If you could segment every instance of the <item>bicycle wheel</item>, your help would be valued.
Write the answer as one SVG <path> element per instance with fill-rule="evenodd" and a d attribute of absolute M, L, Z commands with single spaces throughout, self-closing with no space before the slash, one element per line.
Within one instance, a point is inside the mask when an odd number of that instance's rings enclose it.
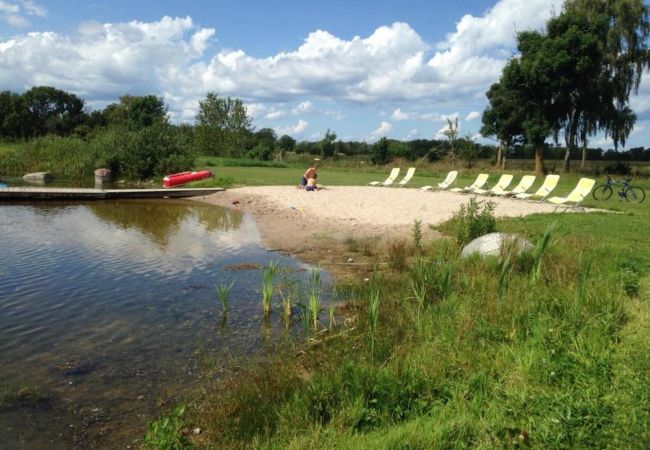
<path fill-rule="evenodd" d="M 625 196 L 628 202 L 635 203 L 640 203 L 644 201 L 645 197 L 645 192 L 642 188 L 634 186 L 636 187 L 630 187 L 626 192 Z"/>
<path fill-rule="evenodd" d="M 610 185 L 605 184 L 605 185 L 598 186 L 598 187 L 593 190 L 592 194 L 594 199 L 597 200 L 608 200 L 612 195 L 613 191 Z"/>

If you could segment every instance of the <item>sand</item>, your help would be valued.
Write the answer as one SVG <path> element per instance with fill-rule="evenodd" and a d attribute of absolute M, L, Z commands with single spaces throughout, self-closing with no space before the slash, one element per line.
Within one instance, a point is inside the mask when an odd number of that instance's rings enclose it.
<path fill-rule="evenodd" d="M 270 249 L 297 253 L 316 246 L 321 241 L 329 239 L 362 238 L 373 236 L 396 237 L 409 234 L 415 220 L 420 220 L 427 235 L 435 234 L 428 225 L 436 225 L 448 220 L 461 205 L 469 201 L 470 196 L 449 192 L 435 192 L 404 188 L 360 187 L 336 186 L 314 192 L 307 192 L 292 186 L 264 186 L 235 188 L 198 199 L 209 203 L 236 208 L 253 215 L 258 225 L 264 245 Z M 489 198 L 496 203 L 495 216 L 500 217 L 521 216 L 536 213 L 549 213 L 554 211 L 554 206 L 505 198 Z"/>

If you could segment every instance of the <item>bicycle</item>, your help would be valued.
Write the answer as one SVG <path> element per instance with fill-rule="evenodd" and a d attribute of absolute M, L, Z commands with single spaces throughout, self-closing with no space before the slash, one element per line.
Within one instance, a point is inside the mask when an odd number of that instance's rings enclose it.
<path fill-rule="evenodd" d="M 646 195 L 644 190 L 640 187 L 631 185 L 631 178 L 625 178 L 622 180 L 614 180 L 608 175 L 606 183 L 595 188 L 592 193 L 594 200 L 607 200 L 612 196 L 613 192 L 612 186 L 620 186 L 620 188 L 617 192 L 620 198 L 623 198 L 632 203 L 640 203 L 644 201 Z"/>

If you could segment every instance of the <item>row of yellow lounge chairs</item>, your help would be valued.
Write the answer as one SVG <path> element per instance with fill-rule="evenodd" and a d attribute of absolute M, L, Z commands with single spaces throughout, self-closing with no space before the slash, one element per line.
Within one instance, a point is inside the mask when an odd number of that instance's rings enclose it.
<path fill-rule="evenodd" d="M 534 193 L 527 193 L 537 178 L 533 175 L 524 175 L 514 189 L 508 190 L 513 178 L 512 174 L 503 174 L 492 188 L 488 189 L 486 187 L 489 175 L 484 173 L 478 175 L 475 181 L 470 185 L 460 188 L 449 188 L 455 181 L 458 175 L 458 171 L 450 171 L 444 180 L 435 186 L 422 186 L 420 190 L 447 190 L 451 192 L 510 197 L 526 200 L 537 200 L 541 202 L 547 201 L 558 206 L 569 206 L 578 207 L 589 195 L 595 184 L 595 179 L 581 178 L 575 188 L 565 197 L 549 197 L 550 193 L 555 189 L 559 181 L 559 175 L 547 175 L 542 184 Z M 401 187 L 407 184 L 414 175 L 415 168 L 411 167 L 403 179 L 395 184 L 400 168 L 393 168 L 387 179 L 383 182 L 377 181 L 369 184 L 373 186 L 389 186 L 394 185 Z"/>

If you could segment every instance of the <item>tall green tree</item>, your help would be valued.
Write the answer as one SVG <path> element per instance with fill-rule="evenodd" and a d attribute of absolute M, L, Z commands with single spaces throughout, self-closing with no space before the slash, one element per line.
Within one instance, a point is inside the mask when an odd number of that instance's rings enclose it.
<path fill-rule="evenodd" d="M 296 140 L 292 137 L 288 135 L 285 134 L 278 139 L 278 145 L 283 151 L 287 151 L 289 152 L 293 151 L 296 145 Z"/>
<path fill-rule="evenodd" d="M 0 93 L 0 136 L 14 138 L 28 137 L 33 135 L 33 117 L 31 116 L 24 98 L 22 95 L 9 91 L 4 91 Z"/>
<path fill-rule="evenodd" d="M 205 154 L 227 156 L 242 156 L 244 151 L 245 143 L 252 131 L 252 123 L 241 100 L 228 97 L 224 98 L 213 92 L 209 92 L 204 100 L 199 102 L 199 110 L 195 118 L 196 134 L 196 140 L 199 150 Z"/>
<path fill-rule="evenodd" d="M 325 158 L 334 156 L 335 149 L 334 142 L 336 139 L 337 135 L 328 128 L 324 137 L 320 142 L 321 156 Z"/>
<path fill-rule="evenodd" d="M 370 153 L 369 157 L 371 162 L 378 165 L 385 164 L 390 162 L 389 141 L 386 137 L 382 137 L 381 139 L 371 146 Z"/>
<path fill-rule="evenodd" d="M 120 98 L 120 102 L 109 105 L 104 109 L 103 114 L 105 118 L 105 122 L 109 125 L 125 126 L 131 130 L 139 130 L 160 123 L 168 123 L 167 108 L 162 98 L 154 95 L 139 96 L 125 95 Z"/>
<path fill-rule="evenodd" d="M 24 93 L 22 106 L 26 107 L 30 117 L 31 130 L 33 135 L 44 135 L 50 133 L 62 135 L 67 135 L 71 133 L 77 125 L 83 122 L 85 115 L 83 110 L 84 106 L 84 101 L 73 94 L 48 86 L 35 86 Z"/>
<path fill-rule="evenodd" d="M 612 104 L 601 110 L 606 119 L 600 118 L 597 128 L 612 137 L 616 150 L 619 144 L 624 144 L 632 129 L 636 118 L 628 108 L 629 96 L 631 92 L 637 92 L 644 71 L 650 67 L 650 52 L 648 46 L 650 35 L 650 10 L 643 0 L 568 0 L 564 6 L 564 11 L 571 16 L 583 15 L 593 24 L 605 23 L 606 33 L 598 35 L 604 52 L 603 67 L 601 73 L 606 75 L 611 81 L 609 95 L 613 98 Z M 583 165 L 586 158 L 586 139 L 583 139 Z M 594 120 L 591 121 L 592 129 Z"/>
<path fill-rule="evenodd" d="M 509 149 L 518 139 L 522 134 L 521 123 L 520 119 L 523 115 L 523 111 L 520 111 L 521 105 L 517 95 L 517 91 L 513 89 L 509 89 L 499 82 L 492 85 L 486 94 L 489 103 L 482 115 L 482 126 L 479 132 L 486 137 L 495 136 L 499 143 L 497 150 L 496 165 L 500 166 L 503 158 Z"/>
<path fill-rule="evenodd" d="M 566 13 L 570 15 L 586 15 L 589 20 L 593 22 L 605 21 L 607 25 L 607 32 L 603 39 L 606 51 L 606 66 L 615 80 L 616 92 L 616 99 L 622 104 L 627 102 L 630 93 L 638 89 L 644 70 L 650 67 L 650 54 L 648 50 L 648 38 L 650 38 L 650 10 L 643 0 L 567 0 L 564 6 Z"/>
<path fill-rule="evenodd" d="M 596 132 L 603 121 L 604 111 L 610 109 L 613 99 L 609 94 L 612 90 L 611 78 L 604 68 L 604 53 L 603 39 L 608 31 L 604 20 L 590 21 L 583 15 L 565 13 L 547 21 L 547 31 L 539 50 L 548 62 L 548 75 L 554 77 L 553 83 L 552 100 L 554 106 L 553 129 L 556 142 L 560 131 L 563 135 L 566 149 L 562 169 L 568 172 L 571 154 L 576 152 L 579 141 Z"/>

